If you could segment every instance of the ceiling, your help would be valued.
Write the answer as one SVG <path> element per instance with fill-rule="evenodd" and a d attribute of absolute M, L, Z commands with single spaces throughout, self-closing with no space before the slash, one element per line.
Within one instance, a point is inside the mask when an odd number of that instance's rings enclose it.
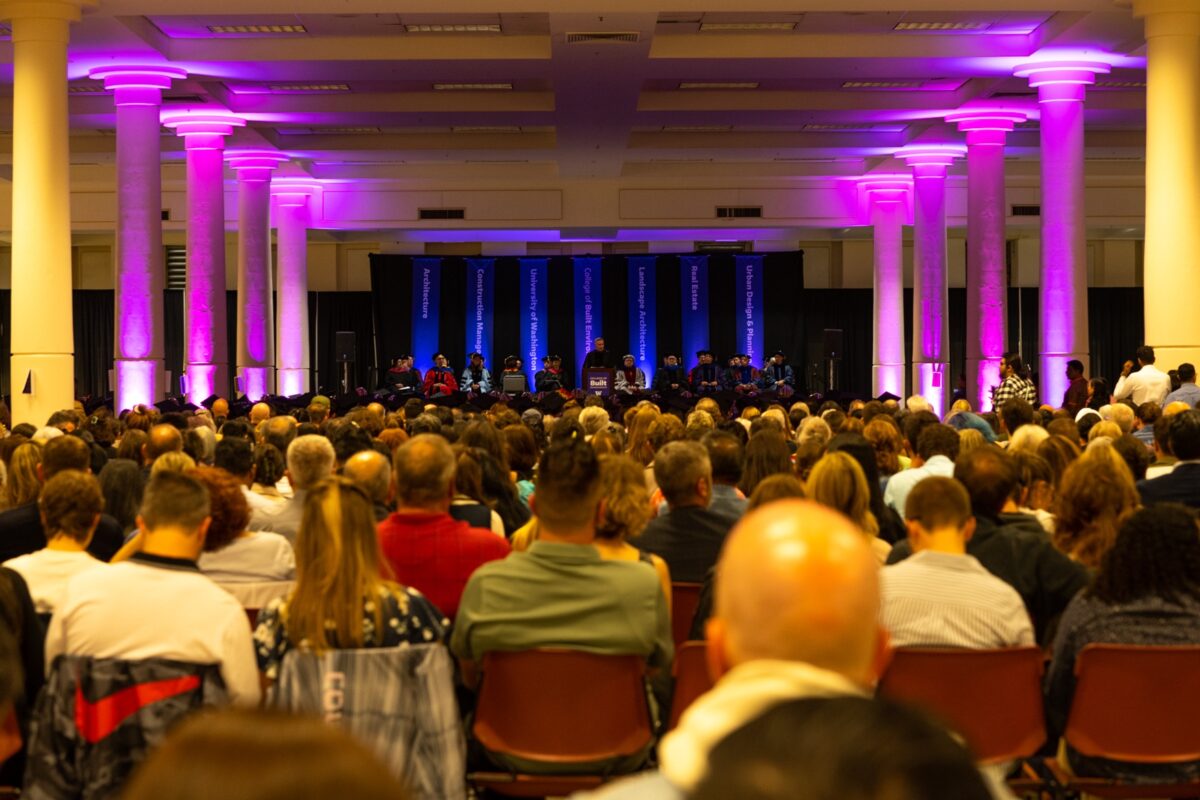
<path fill-rule="evenodd" d="M 1141 22 L 1110 0 L 987 0 L 987 10 L 954 10 L 976 0 L 911 0 L 903 12 L 886 0 L 762 0 L 746 11 L 743 0 L 711 0 L 702 11 L 666 0 L 605 2 L 606 11 L 572 0 L 528 0 L 512 13 L 480 0 L 419 0 L 402 4 L 372 0 L 100 0 L 73 29 L 70 51 L 72 161 L 80 165 L 112 162 L 115 120 L 111 96 L 87 76 L 88 68 L 113 63 L 173 63 L 190 74 L 167 92 L 163 111 L 211 106 L 243 114 L 249 122 L 227 146 L 280 148 L 296 158 L 283 172 L 327 179 L 434 181 L 460 185 L 477 179 L 647 181 L 672 176 L 844 176 L 895 168 L 889 154 L 906 143 L 962 139 L 941 117 L 965 104 L 989 101 L 1037 108 L 1026 80 L 1010 77 L 1013 66 L 1031 56 L 1053 52 L 1107 59 L 1115 68 L 1087 93 L 1087 157 L 1112 162 L 1141 160 L 1145 141 L 1145 49 Z M 1036 118 L 1010 135 L 1009 157 L 1037 158 Z M 13 45 L 0 39 L 0 94 L 11 95 Z M 182 142 L 164 134 L 165 159 L 182 159 Z M 0 129 L 11 130 L 11 98 L 0 98 Z M 11 146 L 0 145 L 0 161 L 10 160 Z"/>

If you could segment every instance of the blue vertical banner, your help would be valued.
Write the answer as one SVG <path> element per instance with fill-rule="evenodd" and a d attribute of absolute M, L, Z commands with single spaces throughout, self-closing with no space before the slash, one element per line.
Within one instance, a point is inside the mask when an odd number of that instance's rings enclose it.
<path fill-rule="evenodd" d="M 524 362 L 524 367 L 532 386 L 534 374 L 541 368 L 541 358 L 550 354 L 548 348 L 548 258 L 521 258 L 520 262 L 519 309 L 521 356 Z"/>
<path fill-rule="evenodd" d="M 414 258 L 413 266 L 412 354 L 414 358 L 414 367 L 423 374 L 434 365 L 432 357 L 439 348 L 440 271 L 442 258 L 438 257 Z"/>
<path fill-rule="evenodd" d="M 652 384 L 657 365 L 656 270 L 657 256 L 633 256 L 628 259 L 629 325 L 630 352 L 634 357 L 635 365 L 645 372 L 648 387 Z"/>
<path fill-rule="evenodd" d="M 735 256 L 735 296 L 737 300 L 735 307 L 736 345 L 739 351 L 749 355 L 752 363 L 758 368 L 762 368 L 764 351 L 763 336 L 764 329 L 763 322 L 764 309 L 763 286 L 763 256 Z"/>
<path fill-rule="evenodd" d="M 468 352 L 480 352 L 487 362 L 489 370 L 498 371 L 497 366 L 490 363 L 492 347 L 494 319 L 494 258 L 468 258 L 467 264 L 466 329 L 465 341 Z"/>
<path fill-rule="evenodd" d="M 586 355 L 590 350 L 594 339 L 602 335 L 602 290 L 601 281 L 602 259 L 598 257 L 579 257 L 574 259 L 574 283 L 575 319 L 574 332 L 577 351 L 575 361 L 576 370 L 581 369 Z"/>
<path fill-rule="evenodd" d="M 679 355 L 681 364 L 688 369 L 696 363 L 696 351 L 709 347 L 709 311 L 708 256 L 681 256 L 680 261 L 681 285 L 682 351 Z"/>

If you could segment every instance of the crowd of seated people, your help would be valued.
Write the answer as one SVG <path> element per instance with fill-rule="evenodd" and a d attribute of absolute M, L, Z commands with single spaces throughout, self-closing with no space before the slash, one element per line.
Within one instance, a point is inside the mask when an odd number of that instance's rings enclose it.
<path fill-rule="evenodd" d="M 405 790 L 410 797 L 467 797 L 467 771 L 632 773 L 595 791 L 598 797 L 784 796 L 740 785 L 745 760 L 763 759 L 789 775 L 799 762 L 831 783 L 894 779 L 857 773 L 849 747 L 884 771 L 914 739 L 929 743 L 961 797 L 1007 796 L 995 772 L 955 771 L 970 758 L 963 746 L 918 715 L 870 698 L 895 648 L 1042 648 L 1049 660 L 1044 686 L 1051 754 L 1072 707 L 1076 659 L 1089 643 L 1200 645 L 1200 411 L 1190 405 L 1200 394 L 1094 404 L 1079 384 L 1079 411 L 1032 406 L 1018 393 L 994 411 L 976 413 L 962 400 L 941 420 L 923 399 L 736 406 L 707 396 L 685 413 L 643 399 L 619 413 L 572 398 L 551 414 L 538 409 L 451 407 L 411 399 L 394 412 L 377 403 L 336 408 L 318 395 L 302 409 L 218 402 L 195 411 L 58 412 L 43 430 L 22 424 L 0 441 L 4 483 L 0 498 L 0 705 L 10 734 L 0 781 L 38 796 L 65 796 L 81 777 L 62 767 L 64 742 L 113 761 L 105 787 L 75 787 L 78 794 L 129 785 L 130 797 L 190 797 L 170 789 L 194 745 L 211 761 L 239 751 L 281 758 L 264 740 L 343 750 L 347 765 L 380 757 L 386 769 L 364 781 L 364 792 Z M 643 667 L 653 744 L 604 763 L 564 765 L 490 750 L 474 738 L 472 710 L 491 655 L 539 649 L 634 657 Z M 325 719 L 339 720 L 364 681 L 379 689 L 379 715 L 401 702 L 403 743 L 370 750 L 281 720 L 309 666 L 297 666 L 309 654 Z M 1136 782 L 1200 779 L 1200 762 L 1140 765 L 1065 750 L 1062 757 L 1074 772 Z M 668 728 L 675 657 L 687 629 L 703 646 L 713 685 Z M 148 716 L 135 704 L 127 721 L 85 722 L 110 693 L 151 684 L 166 707 Z M 917 776 L 897 774 L 909 796 L 923 796 Z M 686 605 L 675 603 L 684 584 L 699 595 Z M 375 655 L 350 672 L 341 666 L 359 654 Z M 401 744 L 420 762 L 395 762 Z M 170 715 L 190 719 L 170 735 Z M 121 724 L 147 729 L 120 737 Z"/>

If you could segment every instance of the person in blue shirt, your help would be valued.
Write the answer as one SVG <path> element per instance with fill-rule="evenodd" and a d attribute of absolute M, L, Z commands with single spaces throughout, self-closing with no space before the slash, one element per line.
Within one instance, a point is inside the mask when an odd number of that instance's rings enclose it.
<path fill-rule="evenodd" d="M 469 355 L 469 363 L 462 373 L 461 388 L 465 391 L 474 394 L 489 394 L 492 389 L 490 372 L 484 367 L 484 360 L 482 354 L 474 352 Z"/>

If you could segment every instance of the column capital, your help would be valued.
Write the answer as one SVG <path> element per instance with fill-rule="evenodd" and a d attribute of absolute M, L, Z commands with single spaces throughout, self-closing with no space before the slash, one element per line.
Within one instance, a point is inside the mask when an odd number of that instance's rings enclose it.
<path fill-rule="evenodd" d="M 246 123 L 245 119 L 231 113 L 220 110 L 209 110 L 166 115 L 162 119 L 162 124 L 175 131 L 177 135 L 185 138 L 185 148 L 189 150 L 222 150 L 224 146 L 224 137 L 231 135 L 235 127 L 244 127 Z"/>
<path fill-rule="evenodd" d="M 317 194 L 321 188 L 318 182 L 310 180 L 283 178 L 272 182 L 271 191 L 272 198 L 278 207 L 301 207 L 307 205 L 308 198 Z"/>
<path fill-rule="evenodd" d="M 1003 146 L 1008 132 L 1012 131 L 1016 125 L 1025 122 L 1030 116 L 1029 112 L 1019 109 L 964 108 L 946 115 L 946 121 L 957 125 L 958 129 L 966 134 L 967 145 Z"/>
<path fill-rule="evenodd" d="M 103 80 L 105 89 L 114 91 L 114 103 L 118 106 L 134 105 L 157 106 L 161 104 L 161 91 L 170 88 L 172 80 L 181 80 L 188 76 L 183 68 L 161 65 L 106 65 L 89 69 L 89 78 Z"/>
<path fill-rule="evenodd" d="M 248 182 L 269 182 L 272 171 L 277 168 L 280 164 L 289 160 L 288 156 L 277 151 L 263 150 L 241 150 L 227 153 L 226 158 L 231 168 L 237 172 L 239 181 Z"/>
<path fill-rule="evenodd" d="M 1192 0 L 1133 0 L 1133 16 L 1145 19 L 1145 33 L 1147 39 L 1162 36 L 1200 36 L 1200 7 Z"/>
<path fill-rule="evenodd" d="M 83 7 L 95 7 L 99 0 L 0 0 L 0 20 L 45 19 L 80 22 Z M 18 31 L 14 31 L 14 40 Z"/>
<path fill-rule="evenodd" d="M 956 144 L 918 144 L 907 146 L 896 151 L 893 155 L 903 160 L 911 167 L 915 178 L 941 178 L 945 176 L 947 168 L 957 159 L 966 155 L 966 146 Z"/>
<path fill-rule="evenodd" d="M 1096 74 L 1108 74 L 1111 70 L 1111 65 L 1103 61 L 1091 60 L 1048 59 L 1031 61 L 1019 64 L 1013 69 L 1013 74 L 1017 77 L 1027 78 L 1031 87 L 1038 89 L 1038 103 L 1056 102 L 1083 101 L 1087 85 L 1094 84 Z"/>

